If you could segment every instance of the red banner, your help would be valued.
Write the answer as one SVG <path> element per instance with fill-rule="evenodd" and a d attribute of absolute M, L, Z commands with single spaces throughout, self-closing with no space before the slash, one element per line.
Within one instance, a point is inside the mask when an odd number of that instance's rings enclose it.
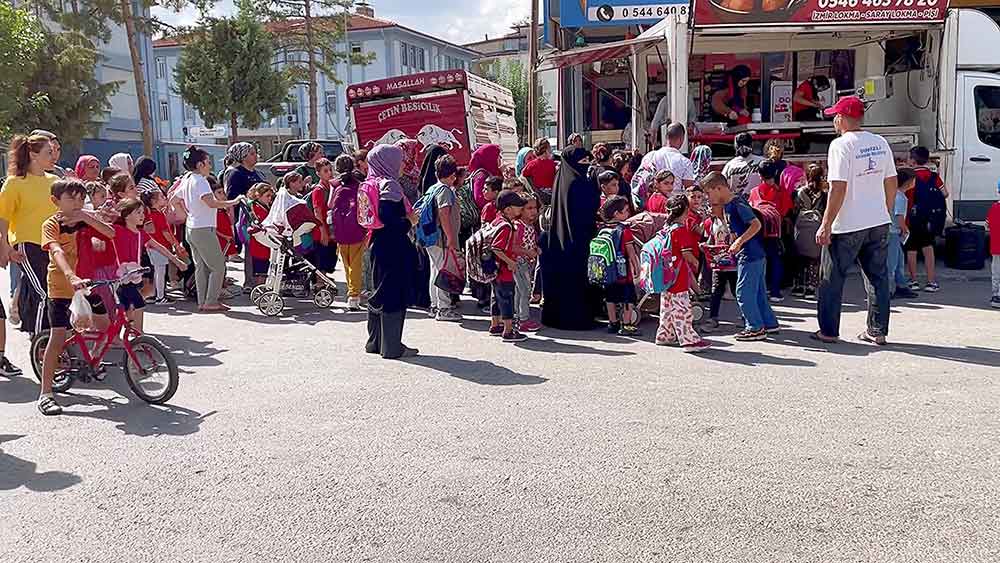
<path fill-rule="evenodd" d="M 695 27 L 758 25 L 778 26 L 787 25 L 829 25 L 895 23 L 939 23 L 945 20 L 949 0 L 695 0 Z"/>
<path fill-rule="evenodd" d="M 385 98 L 467 87 L 467 79 L 465 71 L 453 69 L 388 78 L 350 85 L 347 90 L 348 105 L 373 99 Z"/>
<path fill-rule="evenodd" d="M 462 165 L 467 164 L 471 156 L 466 116 L 465 95 L 461 92 L 421 98 L 417 100 L 406 100 L 358 105 L 353 108 L 358 139 L 361 147 L 369 149 L 378 144 L 392 144 L 402 139 L 416 139 L 423 147 L 422 156 L 433 145 L 441 145 Z"/>

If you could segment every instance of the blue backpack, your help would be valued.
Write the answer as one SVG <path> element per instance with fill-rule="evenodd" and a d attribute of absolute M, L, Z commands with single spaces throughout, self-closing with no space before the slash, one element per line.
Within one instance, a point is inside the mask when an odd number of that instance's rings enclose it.
<path fill-rule="evenodd" d="M 426 248 L 438 244 L 440 236 L 437 219 L 437 208 L 435 199 L 440 189 L 446 189 L 446 185 L 436 184 L 419 198 L 414 207 L 419 210 L 418 221 L 416 228 L 416 241 Z"/>
<path fill-rule="evenodd" d="M 669 290 L 675 283 L 680 273 L 682 256 L 673 254 L 671 246 L 672 233 L 679 225 L 670 225 L 658 233 L 654 237 L 644 244 L 640 253 L 640 262 L 639 289 L 647 294 L 662 293 Z"/>

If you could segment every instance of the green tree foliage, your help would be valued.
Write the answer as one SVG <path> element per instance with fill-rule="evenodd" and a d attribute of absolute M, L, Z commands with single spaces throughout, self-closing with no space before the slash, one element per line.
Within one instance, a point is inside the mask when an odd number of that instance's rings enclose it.
<path fill-rule="evenodd" d="M 15 8 L 8 3 L 0 3 L 0 94 L 0 141 L 6 142 L 15 130 L 20 128 L 24 112 L 39 107 L 45 100 L 35 92 L 28 92 L 28 81 L 37 66 L 36 54 L 44 42 L 43 32 L 40 24 L 29 12 Z"/>
<path fill-rule="evenodd" d="M 176 89 L 183 99 L 197 109 L 206 125 L 210 127 L 217 123 L 230 123 L 230 142 L 237 142 L 238 124 L 251 129 L 258 128 L 266 117 L 282 113 L 282 105 L 287 99 L 291 83 L 288 73 L 275 68 L 274 61 L 276 47 L 273 37 L 249 14 L 245 12 L 235 18 L 207 19 L 202 26 L 187 31 L 181 55 L 175 70 Z"/>
<path fill-rule="evenodd" d="M 96 135 L 100 127 L 99 119 L 111 109 L 110 99 L 119 89 L 121 82 L 101 83 L 95 77 L 95 69 L 100 56 L 93 44 L 80 34 L 71 32 L 55 33 L 44 31 L 41 48 L 34 52 L 34 70 L 27 82 L 25 90 L 33 101 L 25 107 L 17 125 L 18 130 L 27 131 L 37 128 L 57 131 L 63 144 L 77 147 L 84 137 Z"/>
<path fill-rule="evenodd" d="M 505 60 L 482 66 L 483 72 L 486 77 L 511 90 L 515 104 L 515 115 L 520 145 L 525 145 L 528 137 L 527 117 L 528 107 L 528 69 L 520 60 Z M 536 114 L 534 118 L 534 125 L 536 132 L 545 126 L 547 117 L 551 111 L 550 102 L 547 95 L 543 94 L 539 88 L 539 97 L 536 103 Z"/>

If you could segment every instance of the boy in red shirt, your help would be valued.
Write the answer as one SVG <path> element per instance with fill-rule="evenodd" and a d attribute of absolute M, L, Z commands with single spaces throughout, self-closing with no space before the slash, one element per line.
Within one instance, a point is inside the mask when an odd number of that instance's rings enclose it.
<path fill-rule="evenodd" d="M 622 224 L 629 216 L 628 200 L 624 196 L 616 195 L 609 198 L 601 209 L 603 218 L 614 227 L 621 229 L 621 248 L 617 249 L 618 255 L 626 257 L 626 273 L 605 289 L 605 298 L 609 321 L 608 332 L 628 336 L 639 335 L 638 318 L 635 309 L 638 299 L 634 283 L 635 272 L 639 270 L 638 257 L 633 243 L 635 239 L 631 230 Z M 619 307 L 621 307 L 621 319 L 619 323 Z"/>
<path fill-rule="evenodd" d="M 689 202 L 683 194 L 670 197 L 667 206 L 669 215 L 668 226 L 670 230 L 671 242 L 670 246 L 672 255 L 680 258 L 676 277 L 672 286 L 661 294 L 660 323 L 655 340 L 657 346 L 666 346 L 679 343 L 684 352 L 695 353 L 704 351 L 710 347 L 709 343 L 701 338 L 694 329 L 689 290 L 693 276 L 699 265 L 697 237 L 685 226 L 689 211 Z"/>
<path fill-rule="evenodd" d="M 990 236 L 990 254 L 992 255 L 991 272 L 992 288 L 991 307 L 996 308 L 1000 308 L 1000 201 L 996 201 L 990 208 L 987 215 L 987 220 Z M 998 183 L 998 192 L 1000 192 L 1000 183 Z"/>
<path fill-rule="evenodd" d="M 647 200 L 645 207 L 646 211 L 653 213 L 666 213 L 666 205 L 667 199 L 672 193 L 674 189 L 675 177 L 671 171 L 667 170 L 662 170 L 656 173 L 654 180 L 654 192 Z"/>
<path fill-rule="evenodd" d="M 493 283 L 493 298 L 491 304 L 491 324 L 489 332 L 491 336 L 502 336 L 504 342 L 520 342 L 526 340 L 525 336 L 514 327 L 514 312 L 515 282 L 514 273 L 517 268 L 515 250 L 516 228 L 514 223 L 520 216 L 525 202 L 521 194 L 505 189 L 495 198 L 498 215 L 493 223 L 500 228 L 493 240 L 492 249 L 497 261 L 498 273 Z"/>
<path fill-rule="evenodd" d="M 339 185 L 339 181 L 334 180 L 333 162 L 325 158 L 316 161 L 316 171 L 320 179 L 318 183 L 311 192 L 309 196 L 317 223 L 317 227 L 313 232 L 314 241 L 318 241 L 318 246 L 314 247 L 315 265 L 320 271 L 327 274 L 332 274 L 336 268 L 337 262 L 337 246 L 332 235 L 329 214 L 329 206 L 334 192 Z"/>
<path fill-rule="evenodd" d="M 927 283 L 923 290 L 932 293 L 939 291 L 941 287 L 936 280 L 935 258 L 934 245 L 937 234 L 928 232 L 928 228 L 923 228 L 917 225 L 909 224 L 909 235 L 904 245 L 907 255 L 907 268 L 911 281 L 909 289 L 913 291 L 920 291 L 920 286 L 917 277 L 917 256 L 918 252 L 923 254 L 927 277 Z M 917 146 L 910 150 L 910 164 L 914 169 L 917 182 L 913 185 L 920 184 L 933 183 L 933 187 L 940 191 L 944 198 L 948 197 L 949 193 L 940 176 L 927 166 L 930 158 L 929 150 L 925 147 Z M 911 210 L 916 203 L 918 189 L 914 187 L 907 191 L 907 217 L 910 217 Z"/>
<path fill-rule="evenodd" d="M 496 219 L 498 214 L 497 198 L 503 187 L 503 178 L 496 176 L 486 178 L 483 191 L 483 195 L 487 202 L 483 207 L 481 214 L 481 224 L 485 225 L 493 223 Z"/>

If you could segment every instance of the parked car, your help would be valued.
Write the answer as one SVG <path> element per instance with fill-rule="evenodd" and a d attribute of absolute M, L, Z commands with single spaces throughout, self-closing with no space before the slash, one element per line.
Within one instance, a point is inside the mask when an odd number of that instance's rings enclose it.
<path fill-rule="evenodd" d="M 306 139 L 288 140 L 283 146 L 280 152 L 268 159 L 257 164 L 256 169 L 263 176 L 265 180 L 273 185 L 286 174 L 300 165 L 304 160 L 299 153 L 300 146 L 312 140 Z M 331 160 L 348 151 L 349 147 L 339 140 L 318 139 L 314 140 L 323 146 L 326 157 Z"/>

